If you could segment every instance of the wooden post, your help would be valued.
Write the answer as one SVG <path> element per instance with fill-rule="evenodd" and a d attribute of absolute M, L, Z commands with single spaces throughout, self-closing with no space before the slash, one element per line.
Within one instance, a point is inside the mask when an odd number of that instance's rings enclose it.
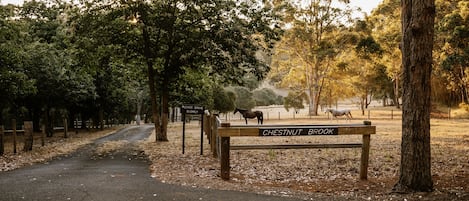
<path fill-rule="evenodd" d="M 230 178 L 230 137 L 221 137 L 221 161 L 220 159 L 221 165 L 221 178 L 224 180 L 229 180 Z M 230 127 L 230 124 L 228 123 L 222 123 L 221 127 Z"/>
<path fill-rule="evenodd" d="M 41 128 L 41 146 L 45 146 L 46 129 L 46 125 L 44 123 Z"/>
<path fill-rule="evenodd" d="M 230 137 L 221 137 L 221 178 L 224 180 L 229 180 L 230 178 Z"/>
<path fill-rule="evenodd" d="M 210 133 L 211 127 L 211 122 L 212 118 L 210 117 L 213 115 L 205 115 L 204 113 L 205 117 L 203 120 L 203 124 L 204 132 L 208 140 L 208 143 L 211 144 L 211 131 Z"/>
<path fill-rule="evenodd" d="M 208 129 L 210 133 L 210 138 L 212 155 L 215 159 L 216 158 L 218 157 L 217 148 L 217 144 L 216 140 L 217 136 L 217 123 L 216 116 L 214 115 L 212 115 L 210 119 L 210 128 L 208 128 Z"/>
<path fill-rule="evenodd" d="M 449 106 L 448 111 L 448 120 L 452 119 L 451 118 L 451 109 Z"/>
<path fill-rule="evenodd" d="M 13 153 L 16 154 L 17 152 L 17 131 L 16 127 L 17 127 L 16 119 L 12 119 L 12 123 L 13 139 Z"/>
<path fill-rule="evenodd" d="M 63 122 L 64 134 L 64 138 L 68 138 L 68 127 L 67 118 L 63 118 Z"/>
<path fill-rule="evenodd" d="M 78 118 L 76 118 L 74 122 L 74 126 L 75 134 L 78 134 Z"/>
<path fill-rule="evenodd" d="M 27 151 L 31 151 L 33 147 L 33 122 L 31 121 L 25 121 L 24 124 L 24 149 L 22 150 Z"/>
<path fill-rule="evenodd" d="M 4 146 L 5 148 L 4 143 L 4 129 L 3 125 L 0 125 L 0 156 L 4 154 Z"/>
<path fill-rule="evenodd" d="M 369 159 L 370 140 L 370 136 L 369 134 L 367 135 L 363 135 L 362 139 L 363 139 L 362 149 L 360 167 L 360 180 L 367 180 L 368 165 Z"/>

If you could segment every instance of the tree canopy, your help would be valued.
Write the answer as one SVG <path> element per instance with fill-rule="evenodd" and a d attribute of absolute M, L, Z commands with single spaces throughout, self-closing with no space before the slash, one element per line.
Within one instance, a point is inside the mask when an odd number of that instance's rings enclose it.
<path fill-rule="evenodd" d="M 402 90 L 401 50 L 399 44 L 402 38 L 400 20 L 400 0 L 385 0 L 368 15 L 361 19 L 351 19 L 349 7 L 337 7 L 329 0 L 313 0 L 299 5 L 297 1 L 256 1 L 252 0 L 234 1 L 205 0 L 201 1 L 149 1 L 85 0 L 77 2 L 48 0 L 44 1 L 27 1 L 21 6 L 8 5 L 0 6 L 0 82 L 1 122 L 13 117 L 34 120 L 37 127 L 40 119 L 54 119 L 53 115 L 64 115 L 72 119 L 93 120 L 98 127 L 105 120 L 132 120 L 137 111 L 147 113 L 156 122 L 164 122 L 156 127 L 164 134 L 169 108 L 186 104 L 201 104 L 210 110 L 228 111 L 235 106 L 245 104 L 246 109 L 261 105 L 281 103 L 280 98 L 267 89 L 258 89 L 260 81 L 266 78 L 278 87 L 289 89 L 290 95 L 284 102 L 291 107 L 298 108 L 307 104 L 311 115 L 317 114 L 318 105 L 332 105 L 343 99 L 357 99 L 363 111 L 372 100 L 381 99 L 384 105 L 390 104 L 399 107 Z M 432 78 L 432 102 L 454 106 L 460 103 L 468 103 L 468 32 L 468 0 L 436 0 L 435 36 Z M 236 97 L 246 99 L 246 104 L 238 100 L 228 101 Z M 349 1 L 340 1 L 344 6 Z M 230 85 L 241 87 L 225 88 Z"/>

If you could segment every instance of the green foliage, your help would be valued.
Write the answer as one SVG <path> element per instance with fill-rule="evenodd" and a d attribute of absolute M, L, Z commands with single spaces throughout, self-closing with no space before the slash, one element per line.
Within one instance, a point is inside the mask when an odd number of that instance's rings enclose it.
<path fill-rule="evenodd" d="M 309 114 L 313 115 L 317 115 L 318 107 L 320 98 L 324 85 L 324 80 L 331 74 L 330 72 L 336 57 L 346 50 L 345 45 L 356 39 L 353 35 L 347 34 L 342 34 L 344 21 L 349 19 L 350 15 L 350 9 L 346 8 L 342 9 L 326 0 L 315 0 L 307 2 L 286 1 L 287 5 L 285 21 L 292 27 L 288 29 L 281 41 L 277 45 L 276 51 L 273 60 L 273 69 L 270 75 L 277 87 L 293 90 L 308 91 Z M 348 4 L 348 1 L 338 1 L 344 5 Z"/>
<path fill-rule="evenodd" d="M 231 90 L 236 96 L 235 103 L 235 107 L 243 109 L 251 109 L 255 107 L 256 106 L 256 102 L 254 98 L 253 99 L 253 94 L 248 88 L 242 87 L 236 86 L 238 87 L 231 87 L 226 90 Z"/>
<path fill-rule="evenodd" d="M 370 56 L 372 54 L 381 55 L 383 51 L 380 45 L 376 42 L 372 36 L 368 36 L 366 37 L 361 39 L 356 46 L 355 51 L 357 51 L 360 56 L 365 59 L 371 59 Z"/>
<path fill-rule="evenodd" d="M 227 90 L 223 89 L 223 87 L 219 86 L 215 86 L 213 90 L 214 107 L 213 109 L 220 112 L 221 113 L 226 113 L 234 110 L 235 108 L 235 102 L 236 96 L 234 92 Z"/>
<path fill-rule="evenodd" d="M 253 91 L 253 98 L 254 98 L 256 102 L 256 106 L 264 106 L 275 105 L 279 105 L 283 104 L 283 97 L 276 94 L 272 89 L 267 88 L 263 88 L 258 90 Z"/>
<path fill-rule="evenodd" d="M 462 102 L 469 103 L 469 67 L 469 19 L 467 9 L 467 5 L 469 5 L 469 1 L 459 1 L 457 2 L 447 2 L 443 3 L 439 6 L 439 10 L 448 14 L 446 14 L 436 22 L 437 36 L 436 45 L 440 47 L 442 51 L 439 55 L 438 60 L 439 65 L 437 65 L 436 72 L 439 72 L 438 76 L 442 76 L 446 79 L 438 79 L 438 81 L 442 81 L 454 95 L 451 97 L 457 97 L 460 99 L 455 99 L 451 101 L 451 104 Z M 446 97 L 437 96 L 442 100 L 446 99 Z M 449 9 L 449 7 L 456 7 L 456 10 Z"/>
<path fill-rule="evenodd" d="M 219 92 L 213 89 L 213 85 L 211 80 L 203 70 L 191 69 L 189 67 L 186 71 L 178 81 L 177 85 L 174 85 L 174 90 L 172 90 L 171 96 L 175 106 L 179 106 L 183 104 L 192 104 L 199 105 L 203 106 L 208 109 L 214 109 L 214 92 Z"/>
<path fill-rule="evenodd" d="M 293 108 L 294 110 L 303 109 L 304 107 L 304 100 L 307 100 L 307 96 L 304 92 L 298 91 L 292 91 L 288 93 L 287 97 L 284 98 L 284 107 L 288 112 L 290 108 Z"/>

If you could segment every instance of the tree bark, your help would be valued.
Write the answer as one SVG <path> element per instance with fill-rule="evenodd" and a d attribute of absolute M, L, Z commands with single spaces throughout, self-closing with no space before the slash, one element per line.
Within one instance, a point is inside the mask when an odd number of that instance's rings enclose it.
<path fill-rule="evenodd" d="M 5 146 L 4 145 L 4 131 L 3 127 L 4 129 L 3 125 L 0 125 L 0 155 L 1 157 L 4 153 Z"/>
<path fill-rule="evenodd" d="M 24 146 L 23 150 L 26 152 L 28 151 L 32 151 L 33 147 L 33 122 L 31 121 L 25 121 L 24 124 Z"/>
<path fill-rule="evenodd" d="M 98 117 L 98 121 L 99 121 L 98 125 L 100 130 L 104 130 L 104 111 L 103 104 L 99 109 Z"/>
<path fill-rule="evenodd" d="M 431 96 L 431 83 L 432 57 L 434 26 L 435 7 L 434 0 L 401 0 L 402 14 L 402 25 L 403 37 L 402 41 L 403 85 L 403 98 L 401 159 L 399 180 L 393 190 L 399 192 L 415 192 L 413 191 L 427 192 L 433 190 L 433 183 L 431 175 L 430 125 Z"/>
<path fill-rule="evenodd" d="M 158 140 L 161 141 L 168 141 L 167 134 L 167 129 L 169 114 L 169 92 L 166 86 L 165 89 L 163 92 L 162 101 L 162 112 L 161 121 L 162 119 L 161 127 L 161 131 L 158 137 Z"/>

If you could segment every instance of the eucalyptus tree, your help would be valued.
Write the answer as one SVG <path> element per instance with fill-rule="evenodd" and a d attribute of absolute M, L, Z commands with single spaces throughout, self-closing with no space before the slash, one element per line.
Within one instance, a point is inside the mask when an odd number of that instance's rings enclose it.
<path fill-rule="evenodd" d="M 226 113 L 232 111 L 234 111 L 235 107 L 236 94 L 233 92 L 229 90 L 224 89 L 222 86 L 218 85 L 213 88 L 214 102 L 214 107 L 213 109 L 220 112 L 221 113 Z"/>
<path fill-rule="evenodd" d="M 253 98 L 255 99 L 256 105 L 257 106 L 263 106 L 278 105 L 282 105 L 283 103 L 283 97 L 279 95 L 276 94 L 272 89 L 268 88 L 261 88 L 263 89 L 254 90 L 253 93 Z"/>
<path fill-rule="evenodd" d="M 399 44 L 402 38 L 400 19 L 401 13 L 400 4 L 400 0 L 383 0 L 371 13 L 366 19 L 367 24 L 369 25 L 372 31 L 371 35 L 381 47 L 383 52 L 379 60 L 380 63 L 386 66 L 386 72 L 393 82 L 393 99 L 394 105 L 398 108 L 400 108 L 399 98 L 400 98 L 402 74 L 401 67 L 401 57 L 402 57 Z"/>
<path fill-rule="evenodd" d="M 360 100 L 361 98 L 360 104 L 363 116 L 366 109 L 370 103 L 378 85 L 375 81 L 376 73 L 381 71 L 375 71 L 376 62 L 372 62 L 382 54 L 382 49 L 380 45 L 370 35 L 366 34 L 364 37 L 359 40 L 355 48 L 355 52 L 356 52 L 360 61 L 359 69 L 357 74 L 360 78 L 360 80 L 354 84 L 358 86 L 359 93 Z"/>
<path fill-rule="evenodd" d="M 349 20 L 351 10 L 347 7 L 343 9 L 334 6 L 332 0 L 319 0 L 297 1 L 288 1 L 290 8 L 287 13 L 286 21 L 291 27 L 286 32 L 285 36 L 277 47 L 277 56 L 278 60 L 274 61 L 278 68 L 292 69 L 283 71 L 286 73 L 281 79 L 285 87 L 294 88 L 303 88 L 308 96 L 309 110 L 309 115 L 317 115 L 318 107 L 325 80 L 332 67 L 334 58 L 338 53 L 341 48 L 339 43 L 332 43 L 335 39 L 331 33 Z M 347 5 L 349 0 L 341 0 L 340 3 Z"/>
<path fill-rule="evenodd" d="M 436 70 L 443 79 L 443 86 L 453 94 L 444 93 L 446 92 L 435 93 L 438 97 L 443 98 L 453 97 L 452 100 L 447 100 L 448 105 L 456 103 L 469 103 L 469 11 L 467 8 L 469 5 L 469 1 L 465 0 L 466 1 L 437 1 L 439 18 L 438 16 L 436 24 L 436 33 L 437 37 L 436 46 L 438 47 L 439 53 L 436 59 L 437 65 L 438 63 Z"/>
<path fill-rule="evenodd" d="M 290 91 L 287 96 L 288 97 L 284 97 L 283 105 L 286 110 L 289 111 L 290 108 L 293 108 L 295 111 L 304 108 L 304 100 L 307 100 L 307 96 L 304 91 Z"/>
<path fill-rule="evenodd" d="M 239 86 L 234 86 L 236 87 L 228 87 L 227 89 L 232 91 L 236 96 L 235 97 L 234 105 L 239 108 L 246 109 L 251 109 L 255 107 L 256 106 L 256 102 L 253 96 L 253 92 L 248 88 Z"/>
<path fill-rule="evenodd" d="M 433 57 L 432 53 L 433 49 L 435 6 L 435 0 L 423 0 L 419 1 L 401 0 L 402 14 L 402 32 L 403 36 L 402 43 L 403 87 L 403 97 L 401 159 L 399 173 L 399 180 L 394 187 L 395 191 L 410 192 L 419 191 L 428 192 L 433 190 L 433 183 L 431 171 L 430 121 L 431 99 L 431 78 Z"/>

